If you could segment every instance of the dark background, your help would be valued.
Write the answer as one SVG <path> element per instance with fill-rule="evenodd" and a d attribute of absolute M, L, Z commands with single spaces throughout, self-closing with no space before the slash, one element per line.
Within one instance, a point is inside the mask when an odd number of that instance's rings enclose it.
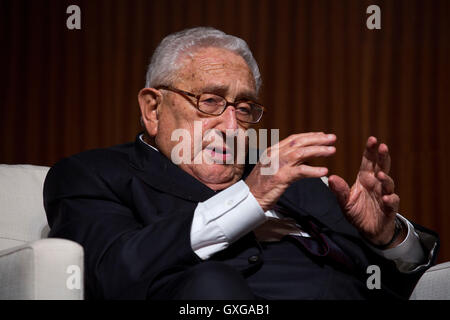
<path fill-rule="evenodd" d="M 264 81 L 261 100 L 267 108 L 261 127 L 280 129 L 280 139 L 297 132 L 317 131 L 334 132 L 338 137 L 336 156 L 326 162 L 332 173 L 339 174 L 352 183 L 358 170 L 365 141 L 369 135 L 375 135 L 389 145 L 393 161 L 391 173 L 396 182 L 396 190 L 401 198 L 400 212 L 408 218 L 439 232 L 442 242 L 439 261 L 450 260 L 449 162 L 450 132 L 448 121 L 450 113 L 449 81 L 450 1 L 400 0 L 305 0 L 267 1 L 259 0 L 195 1 L 99 0 L 0 1 L 0 80 L 0 163 L 16 164 L 21 163 L 50 166 L 63 157 L 91 148 L 105 147 L 133 140 L 140 129 L 137 93 L 144 85 L 146 67 L 157 44 L 167 34 L 188 27 L 207 25 L 241 37 L 248 42 L 260 66 Z M 373 3 L 379 5 L 382 12 L 382 30 L 366 29 L 366 8 Z M 81 7 L 82 30 L 66 29 L 66 7 L 74 3 Z"/>

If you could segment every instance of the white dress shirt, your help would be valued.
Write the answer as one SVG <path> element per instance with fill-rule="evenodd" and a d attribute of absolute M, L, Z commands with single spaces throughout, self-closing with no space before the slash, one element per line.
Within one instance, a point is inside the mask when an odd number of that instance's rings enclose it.
<path fill-rule="evenodd" d="M 284 217 L 274 210 L 264 212 L 244 181 L 240 181 L 231 186 L 205 201 L 198 204 L 195 210 L 191 227 L 191 246 L 195 253 L 203 260 L 209 259 L 214 254 L 224 249 L 247 233 L 253 230 L 270 218 L 279 219 Z M 394 248 L 384 250 L 380 250 L 368 244 L 371 249 L 382 256 L 395 262 L 399 271 L 408 273 L 431 263 L 431 257 L 437 245 L 437 239 L 430 235 L 416 230 L 410 222 L 398 213 L 397 215 L 408 227 L 407 235 L 403 242 Z M 299 227 L 295 234 L 306 237 L 310 236 Z M 421 241 L 427 248 L 431 248 L 429 256 L 426 257 Z M 141 134 L 140 140 L 158 152 L 158 150 L 144 141 Z M 322 181 L 328 185 L 326 176 Z"/>

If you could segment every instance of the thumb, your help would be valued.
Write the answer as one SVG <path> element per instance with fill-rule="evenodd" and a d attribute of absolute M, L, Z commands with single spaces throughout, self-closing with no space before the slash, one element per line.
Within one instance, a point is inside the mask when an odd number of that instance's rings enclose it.
<path fill-rule="evenodd" d="M 336 175 L 333 175 L 328 178 L 330 188 L 337 197 L 338 201 L 342 208 L 345 208 L 349 197 L 350 191 L 350 189 L 348 185 L 343 178 L 340 177 Z"/>

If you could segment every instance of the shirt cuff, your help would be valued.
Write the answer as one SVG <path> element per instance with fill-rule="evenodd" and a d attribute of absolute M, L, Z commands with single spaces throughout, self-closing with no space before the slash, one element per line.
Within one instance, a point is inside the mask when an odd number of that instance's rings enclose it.
<path fill-rule="evenodd" d="M 195 253 L 203 260 L 207 259 L 214 254 L 226 248 L 231 244 L 264 222 L 266 219 L 264 212 L 250 191 L 245 182 L 241 180 L 235 184 L 207 200 L 207 201 L 199 203 L 195 211 L 191 228 L 191 246 Z"/>
<path fill-rule="evenodd" d="M 431 258 L 436 247 L 433 241 L 438 240 L 431 237 L 423 236 L 421 237 L 410 222 L 404 217 L 397 213 L 397 215 L 404 223 L 408 229 L 406 238 L 397 246 L 389 249 L 381 250 L 374 247 L 369 244 L 370 248 L 377 253 L 387 259 L 392 260 L 396 263 L 397 268 L 400 272 L 407 273 L 414 272 L 421 268 L 426 267 L 431 263 Z M 426 242 L 424 247 L 431 248 L 427 261 L 427 256 L 422 245 L 421 240 Z"/>

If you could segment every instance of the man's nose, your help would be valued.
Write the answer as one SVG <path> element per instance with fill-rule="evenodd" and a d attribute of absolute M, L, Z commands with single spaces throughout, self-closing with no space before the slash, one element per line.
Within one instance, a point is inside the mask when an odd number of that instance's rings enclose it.
<path fill-rule="evenodd" d="M 238 122 L 236 116 L 236 111 L 234 107 L 233 106 L 229 106 L 220 117 L 221 123 L 221 127 L 226 130 L 229 129 L 234 130 L 238 129 Z"/>

